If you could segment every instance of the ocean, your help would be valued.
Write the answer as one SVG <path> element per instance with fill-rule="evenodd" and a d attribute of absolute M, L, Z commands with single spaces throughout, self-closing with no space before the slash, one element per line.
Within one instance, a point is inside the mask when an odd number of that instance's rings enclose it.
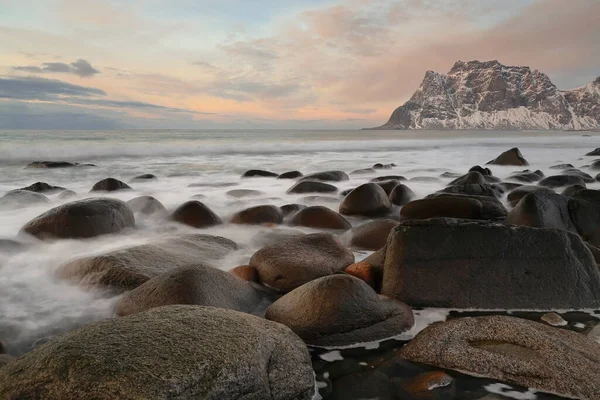
<path fill-rule="evenodd" d="M 378 175 L 402 175 L 409 178 L 406 183 L 420 198 L 444 187 L 451 179 L 439 177 L 443 172 L 465 173 L 471 166 L 484 164 L 508 148 L 519 147 L 533 170 L 540 169 L 547 175 L 552 173 L 551 165 L 569 162 L 580 168 L 591 160 L 583 155 L 600 145 L 600 132 L 566 132 L 446 131 L 311 131 L 285 130 L 165 131 L 0 131 L 0 194 L 40 181 L 74 190 L 79 198 L 106 196 L 127 200 L 143 195 L 155 196 L 170 211 L 196 195 L 225 220 L 231 214 L 252 205 L 264 204 L 311 203 L 305 196 L 285 194 L 293 182 L 266 178 L 239 179 L 242 173 L 250 169 L 263 169 L 279 173 L 298 169 L 304 174 L 326 170 L 342 170 L 348 173 L 380 163 L 395 163 L 395 167 L 367 175 L 350 173 L 350 180 L 336 184 L 341 191 L 355 187 Z M 110 318 L 117 295 L 80 287 L 56 279 L 53 274 L 59 266 L 75 258 L 145 242 L 169 232 L 193 232 L 191 228 L 149 219 L 137 221 L 138 229 L 122 235 L 101 237 L 87 240 L 64 240 L 53 242 L 31 242 L 26 250 L 18 252 L 0 251 L 0 339 L 12 354 L 19 355 L 54 336 L 95 320 Z M 234 226 L 228 224 L 202 231 L 227 237 L 240 244 L 240 249 L 216 266 L 226 270 L 245 264 L 258 247 L 252 239 L 263 227 Z M 56 195 L 49 195 L 49 204 L 0 209 L 0 239 L 14 239 L 26 222 L 49 209 L 73 199 L 62 200 Z M 88 193 L 95 182 L 110 176 L 129 183 L 134 176 L 148 173 L 156 175 L 158 180 L 131 183 L 133 191 L 93 194 Z M 93 163 L 96 168 L 26 169 L 28 162 L 45 160 Z M 232 189 L 253 189 L 261 193 L 250 197 L 236 198 L 225 194 Z M 503 179 L 520 168 L 493 166 L 493 174 Z M 336 210 L 342 197 L 337 193 L 319 201 Z M 418 177 L 437 178 L 427 181 L 410 179 Z M 351 219 L 352 224 L 361 224 L 361 219 Z M 589 188 L 600 188 L 600 183 L 593 183 Z M 357 253 L 357 258 L 365 257 L 366 253 Z"/>

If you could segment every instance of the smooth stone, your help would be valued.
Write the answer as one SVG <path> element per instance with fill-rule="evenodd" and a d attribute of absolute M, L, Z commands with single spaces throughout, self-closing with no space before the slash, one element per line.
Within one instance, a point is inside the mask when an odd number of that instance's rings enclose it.
<path fill-rule="evenodd" d="M 489 316 L 473 318 L 461 318 L 431 325 L 423 330 L 401 350 L 400 355 L 411 361 L 459 371 L 466 374 L 493 379 L 512 384 L 572 398 L 600 399 L 600 346 L 589 338 L 581 334 L 522 319 L 504 316 Z"/>
<path fill-rule="evenodd" d="M 266 311 L 265 318 L 287 326 L 308 344 L 316 346 L 343 346 L 385 339 L 397 335 L 411 328 L 415 321 L 410 307 L 398 301 L 381 297 L 363 281 L 349 275 L 331 275 L 314 280 L 299 287 L 275 301 Z"/>
<path fill-rule="evenodd" d="M 503 195 L 504 190 L 501 186 L 494 184 L 486 183 L 488 184 L 477 184 L 457 185 L 449 186 L 440 190 L 438 193 L 443 193 L 458 194 L 472 196 L 485 196 L 499 198 Z"/>
<path fill-rule="evenodd" d="M 506 208 L 500 200 L 494 197 L 486 196 L 467 195 L 442 193 L 434 193 L 425 197 L 425 199 L 438 198 L 470 199 L 476 200 L 480 202 L 482 206 L 482 210 L 479 219 L 500 220 L 504 220 L 508 213 Z"/>
<path fill-rule="evenodd" d="M 303 175 L 301 172 L 297 171 L 291 171 L 280 174 L 277 178 L 278 179 L 295 179 L 303 177 Z"/>
<path fill-rule="evenodd" d="M 488 168 L 481 167 L 480 165 L 476 165 L 476 166 L 471 167 L 468 172 L 473 172 L 475 171 L 480 173 L 484 176 L 492 176 L 492 173 L 490 169 Z"/>
<path fill-rule="evenodd" d="M 161 214 L 159 215 L 165 216 L 167 215 L 167 211 L 163 204 L 155 198 L 151 196 L 141 196 L 135 198 L 128 201 L 127 204 L 131 210 L 135 213 L 140 213 L 146 215 Z"/>
<path fill-rule="evenodd" d="M 556 175 L 550 176 L 545 178 L 539 182 L 539 185 L 551 188 L 556 188 L 574 185 L 580 185 L 585 186 L 585 182 L 583 178 L 579 176 L 575 175 Z"/>
<path fill-rule="evenodd" d="M 217 225 L 222 224 L 221 218 L 213 212 L 210 208 L 200 201 L 193 200 L 185 203 L 180 206 L 171 214 L 170 219 L 177 222 L 196 228 L 205 228 Z"/>
<path fill-rule="evenodd" d="M 75 197 L 77 197 L 77 193 L 71 190 L 66 190 L 64 191 L 58 195 L 58 198 L 62 200 L 67 199 L 71 199 Z"/>
<path fill-rule="evenodd" d="M 298 211 L 291 219 L 288 224 L 291 226 L 300 226 L 318 229 L 349 230 L 352 226 L 342 215 L 324 206 L 310 206 Z"/>
<path fill-rule="evenodd" d="M 52 193 L 61 191 L 61 192 L 66 190 L 65 188 L 51 185 L 47 183 L 43 182 L 37 182 L 25 187 L 22 188 L 18 190 L 21 190 L 39 193 Z"/>
<path fill-rule="evenodd" d="M 547 313 L 543 315 L 542 314 L 541 320 L 549 325 L 556 327 L 566 326 L 568 324 L 559 314 L 552 312 L 551 313 Z"/>
<path fill-rule="evenodd" d="M 241 177 L 241 178 L 260 177 L 277 177 L 280 175 L 269 171 L 254 169 L 253 170 L 249 170 L 243 173 Z"/>
<path fill-rule="evenodd" d="M 299 204 L 291 203 L 293 204 L 287 204 L 280 207 L 281 210 L 284 216 L 287 216 L 292 215 L 301 210 L 305 208 L 306 208 L 306 206 Z"/>
<path fill-rule="evenodd" d="M 546 187 L 540 186 L 530 186 L 524 185 L 526 186 L 521 186 L 513 190 L 508 194 L 507 199 L 509 203 L 512 207 L 516 206 L 522 198 L 531 193 L 542 191 L 547 192 L 553 192 L 552 190 Z"/>
<path fill-rule="evenodd" d="M 407 186 L 400 183 L 393 188 L 389 195 L 390 202 L 394 205 L 401 206 L 405 205 L 411 201 L 416 198 L 416 194 Z"/>
<path fill-rule="evenodd" d="M 27 233 L 41 239 L 51 238 L 68 239 L 78 239 L 95 237 L 100 235 L 117 233 L 125 229 L 134 227 L 135 221 L 133 213 L 126 203 L 117 199 L 101 198 L 92 198 L 69 203 L 53 208 L 30 221 L 21 228 L 21 232 Z"/>
<path fill-rule="evenodd" d="M 311 400 L 315 393 L 314 375 L 309 354 L 305 345 L 289 328 L 252 315 L 210 307 L 175 305 L 156 308 L 139 314 L 92 323 L 40 346 L 0 370 L 0 398 L 57 400 L 72 399 L 124 400 L 145 399 L 228 399 Z"/>
<path fill-rule="evenodd" d="M 310 181 L 301 181 L 297 183 L 289 189 L 288 189 L 287 193 L 290 194 L 317 193 L 333 193 L 338 191 L 338 187 L 323 182 L 315 181 Z"/>
<path fill-rule="evenodd" d="M 563 171 L 562 172 L 563 175 L 568 175 L 577 176 L 581 177 L 584 181 L 586 183 L 594 183 L 595 179 L 590 175 L 584 172 L 574 168 L 570 168 L 572 169 L 567 169 Z"/>
<path fill-rule="evenodd" d="M 37 161 L 27 164 L 26 168 L 32 168 L 53 169 L 60 168 L 81 167 L 93 167 L 96 165 L 90 164 L 82 164 L 63 161 Z"/>
<path fill-rule="evenodd" d="M 341 241 L 352 248 L 376 251 L 385 246 L 390 231 L 398 225 L 398 222 L 390 219 L 382 219 L 378 220 L 372 221 L 353 228 L 342 236 Z"/>
<path fill-rule="evenodd" d="M 398 181 L 404 181 L 407 179 L 403 176 L 397 175 L 384 175 L 386 176 L 381 176 L 371 179 L 370 182 L 374 182 L 374 183 L 391 180 Z"/>
<path fill-rule="evenodd" d="M 256 268 L 261 282 L 278 291 L 287 292 L 315 279 L 342 271 L 346 267 L 354 262 L 354 254 L 340 243 L 333 235 L 326 233 L 317 233 L 289 239 L 270 245 L 266 246 L 259 250 L 251 257 L 249 265 Z"/>
<path fill-rule="evenodd" d="M 396 164 L 392 163 L 387 164 L 377 163 L 373 165 L 372 168 L 377 170 L 384 169 L 391 169 L 391 168 L 396 166 Z"/>
<path fill-rule="evenodd" d="M 373 217 L 379 216 L 387 214 L 391 211 L 391 204 L 385 191 L 376 183 L 366 183 L 352 190 L 342 201 L 339 208 L 339 212 L 343 215 L 359 215 Z"/>
<path fill-rule="evenodd" d="M 400 184 L 400 181 L 396 180 L 386 180 L 388 181 L 384 181 L 374 182 L 377 184 L 383 189 L 388 196 L 388 198 L 394 188 L 399 184 Z M 349 192 L 345 194 L 347 195 Z"/>
<path fill-rule="evenodd" d="M 530 164 L 527 161 L 523 156 L 518 148 L 515 147 L 502 153 L 498 157 L 493 160 L 488 162 L 486 165 L 501 165 L 506 166 L 511 165 L 522 166 L 526 166 Z"/>
<path fill-rule="evenodd" d="M 259 283 L 259 279 L 257 270 L 253 267 L 247 265 L 243 265 L 234 268 L 229 271 L 229 273 L 245 281 L 250 282 Z"/>
<path fill-rule="evenodd" d="M 565 164 L 560 164 L 554 165 L 548 168 L 553 169 L 558 169 L 562 170 L 570 168 L 574 168 L 575 167 L 571 164 L 567 164 L 569 163 Z"/>
<path fill-rule="evenodd" d="M 125 190 L 129 190 L 133 189 L 130 186 L 123 182 L 114 178 L 107 178 L 100 181 L 95 184 L 89 192 L 104 191 L 109 192 L 114 191 Z"/>
<path fill-rule="evenodd" d="M 475 184 L 483 184 L 488 183 L 484 177 L 480 172 L 476 171 L 472 171 L 464 175 L 459 177 L 450 182 L 448 186 L 456 185 Z"/>
<path fill-rule="evenodd" d="M 333 170 L 335 171 L 327 171 L 319 172 L 303 176 L 300 180 L 302 181 L 306 180 L 327 181 L 331 181 L 336 182 L 349 180 L 348 175 L 342 171 Z"/>
<path fill-rule="evenodd" d="M 230 222 L 236 224 L 281 224 L 283 221 L 283 213 L 280 208 L 272 205 L 258 205 L 260 206 L 251 207 L 236 213 L 230 218 Z"/>
<path fill-rule="evenodd" d="M 442 217 L 472 219 L 481 219 L 483 212 L 483 207 L 480 201 L 466 197 L 440 197 L 436 198 L 431 198 L 412 201 L 400 209 L 400 217 L 401 221 L 410 220 L 436 218 Z"/>
<path fill-rule="evenodd" d="M 0 198 L 0 208 L 11 209 L 24 208 L 22 207 L 37 205 L 46 204 L 51 201 L 43 194 L 30 191 L 22 190 L 11 190 L 1 197 Z"/>

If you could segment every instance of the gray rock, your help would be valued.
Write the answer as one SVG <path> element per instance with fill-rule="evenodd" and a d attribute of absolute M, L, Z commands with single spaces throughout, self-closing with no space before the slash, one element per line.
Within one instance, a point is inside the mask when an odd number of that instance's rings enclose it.
<path fill-rule="evenodd" d="M 162 216 L 167 216 L 167 211 L 163 204 L 155 198 L 151 196 L 141 196 L 135 198 L 128 201 L 127 204 L 134 213 L 139 213 L 143 214 L 148 215 L 158 214 Z"/>
<path fill-rule="evenodd" d="M 530 164 L 527 161 L 523 156 L 518 148 L 515 147 L 506 151 L 501 154 L 495 159 L 487 163 L 488 165 L 492 164 L 493 165 L 507 165 L 526 166 Z"/>
<path fill-rule="evenodd" d="M 495 184 L 491 184 L 477 184 L 457 185 L 449 186 L 439 191 L 438 193 L 443 193 L 458 194 L 472 196 L 485 196 L 499 198 L 503 195 L 504 189 L 500 186 Z"/>
<path fill-rule="evenodd" d="M 389 195 L 390 202 L 394 205 L 401 206 L 405 205 L 411 201 L 416 198 L 416 194 L 407 186 L 403 184 L 397 184 L 393 189 Z"/>
<path fill-rule="evenodd" d="M 108 192 L 122 190 L 129 190 L 133 189 L 130 186 L 123 182 L 114 178 L 107 178 L 100 181 L 95 184 L 89 192 L 102 191 L 106 191 Z"/>
<path fill-rule="evenodd" d="M 406 221 L 391 232 L 386 246 L 382 290 L 382 294 L 396 298 L 412 306 L 459 308 L 502 309 L 556 309 L 591 308 L 600 306 L 600 272 L 591 254 L 577 235 L 557 229 L 539 229 L 527 227 L 514 227 L 494 222 L 441 219 Z"/>
<path fill-rule="evenodd" d="M 399 334 L 411 328 L 415 322 L 411 309 L 403 303 L 392 299 L 380 298 L 375 291 L 360 279 L 347 275 L 332 275 L 315 280 L 299 287 L 274 302 L 266 311 L 265 318 L 288 326 L 308 344 L 320 346 L 343 346 L 385 339 Z"/>
<path fill-rule="evenodd" d="M 539 182 L 539 185 L 551 188 L 555 188 L 568 186 L 575 185 L 580 185 L 585 186 L 585 182 L 583 178 L 577 175 L 556 175 L 550 176 L 545 178 Z"/>
<path fill-rule="evenodd" d="M 54 400 L 72 399 L 123 400 L 146 399 L 187 399 L 310 400 L 314 394 L 314 377 L 309 354 L 303 342 L 286 327 L 251 315 L 216 308 L 195 306 L 167 306 L 126 317 L 94 323 L 55 339 L 37 348 L 0 370 L 0 397 Z"/>
<path fill-rule="evenodd" d="M 315 193 L 330 193 L 337 192 L 338 188 L 332 185 L 323 182 L 317 181 L 300 181 L 290 188 L 287 192 L 289 194 Z"/>
<path fill-rule="evenodd" d="M 348 175 L 342 171 L 334 170 L 332 171 L 327 171 L 319 172 L 303 176 L 300 180 L 302 181 L 306 180 L 327 181 L 331 181 L 336 182 L 349 180 Z"/>
<path fill-rule="evenodd" d="M 249 170 L 243 173 L 241 177 L 241 178 L 258 177 L 276 177 L 280 176 L 276 173 L 270 172 L 271 171 L 260 170 L 252 169 L 254 170 Z"/>
<path fill-rule="evenodd" d="M 376 183 L 366 183 L 352 190 L 342 201 L 339 208 L 339 212 L 343 215 L 360 215 L 373 217 L 388 214 L 391 210 L 391 204 L 385 191 Z"/>
<path fill-rule="evenodd" d="M 20 189 L 18 190 L 22 190 L 29 191 L 39 193 L 52 193 L 65 191 L 66 189 L 62 187 L 54 186 L 44 182 L 36 182 L 26 187 Z"/>
<path fill-rule="evenodd" d="M 448 186 L 456 185 L 475 184 L 486 184 L 487 182 L 483 175 L 477 171 L 472 171 L 464 175 L 459 177 L 450 182 Z"/>
<path fill-rule="evenodd" d="M 378 219 L 353 228 L 347 232 L 342 237 L 342 242 L 352 248 L 376 251 L 380 249 L 385 245 L 390 232 L 394 228 L 398 225 L 397 221 L 389 219 Z"/>
<path fill-rule="evenodd" d="M 521 199 L 527 195 L 534 192 L 543 191 L 550 193 L 555 193 L 551 189 L 541 186 L 530 186 L 524 185 L 526 186 L 520 186 L 514 189 L 508 194 L 507 199 L 510 205 L 514 207 L 518 204 Z"/>
<path fill-rule="evenodd" d="M 283 213 L 280 208 L 272 205 L 261 205 L 259 206 L 251 207 L 236 213 L 231 217 L 230 222 L 237 224 L 281 224 L 283 221 Z"/>
<path fill-rule="evenodd" d="M 471 375 L 493 379 L 515 385 L 534 388 L 540 391 L 573 398 L 596 399 L 600 397 L 600 345 L 583 335 L 573 332 L 548 326 L 527 320 L 503 316 L 489 316 L 491 317 L 462 318 L 432 325 L 421 332 L 401 350 L 401 356 L 411 361 L 459 371 Z"/>
<path fill-rule="evenodd" d="M 310 206 L 300 210 L 290 219 L 289 224 L 291 226 L 301 226 L 318 229 L 348 230 L 353 226 L 340 214 L 324 206 Z"/>
<path fill-rule="evenodd" d="M 217 225 L 222 224 L 221 218 L 202 202 L 196 200 L 192 200 L 185 203 L 180 206 L 171 214 L 170 219 L 177 222 L 196 228 L 206 228 Z"/>
<path fill-rule="evenodd" d="M 300 178 L 304 175 L 301 172 L 297 171 L 291 171 L 280 174 L 277 178 L 278 179 L 295 179 Z"/>

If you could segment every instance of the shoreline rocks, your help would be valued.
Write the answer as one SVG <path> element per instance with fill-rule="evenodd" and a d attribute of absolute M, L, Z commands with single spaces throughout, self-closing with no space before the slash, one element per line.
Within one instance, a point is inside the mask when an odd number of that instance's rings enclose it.
<path fill-rule="evenodd" d="M 504 152 L 497 157 L 493 160 L 489 161 L 486 165 L 498 165 L 507 166 L 511 165 L 520 166 L 526 166 L 530 164 L 527 161 L 523 156 L 520 151 L 517 147 L 515 147 Z"/>
<path fill-rule="evenodd" d="M 199 229 L 222 224 L 221 218 L 213 212 L 210 208 L 200 201 L 193 200 L 185 203 L 180 206 L 171 214 L 170 219 L 177 222 Z"/>

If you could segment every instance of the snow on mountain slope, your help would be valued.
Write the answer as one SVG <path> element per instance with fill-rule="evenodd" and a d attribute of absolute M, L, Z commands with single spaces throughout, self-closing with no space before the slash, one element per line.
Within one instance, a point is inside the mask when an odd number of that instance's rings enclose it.
<path fill-rule="evenodd" d="M 504 66 L 497 61 L 489 61 L 485 62 L 473 61 L 466 62 L 458 61 L 446 75 L 428 70 L 421 85 L 408 102 L 395 110 L 387 123 L 377 129 L 542 129 L 546 130 L 563 129 L 596 129 L 600 127 L 600 78 L 584 87 L 568 91 L 559 91 L 545 74 L 527 67 Z"/>

